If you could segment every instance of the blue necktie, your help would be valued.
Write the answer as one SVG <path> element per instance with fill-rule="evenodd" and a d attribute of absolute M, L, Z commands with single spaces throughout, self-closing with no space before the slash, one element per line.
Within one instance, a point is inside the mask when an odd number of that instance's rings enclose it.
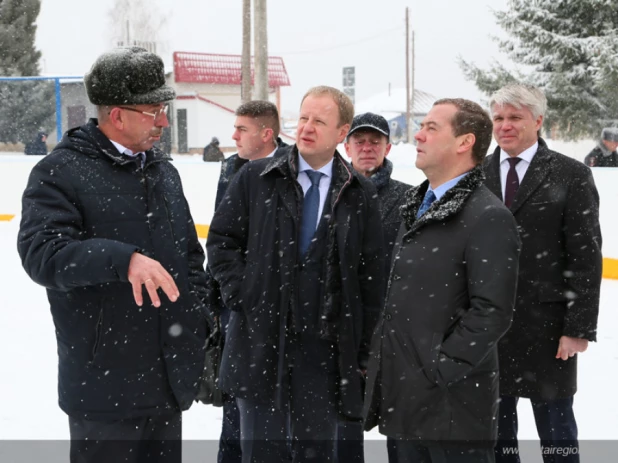
<path fill-rule="evenodd" d="M 308 248 L 315 233 L 317 225 L 320 200 L 319 183 L 323 173 L 311 170 L 304 170 L 311 181 L 311 185 L 304 197 L 300 234 L 299 247 L 300 256 L 304 256 Z"/>
<path fill-rule="evenodd" d="M 436 196 L 432 190 L 428 190 L 425 195 L 425 196 L 417 213 L 417 218 L 419 218 L 428 210 L 432 203 L 436 200 Z"/>

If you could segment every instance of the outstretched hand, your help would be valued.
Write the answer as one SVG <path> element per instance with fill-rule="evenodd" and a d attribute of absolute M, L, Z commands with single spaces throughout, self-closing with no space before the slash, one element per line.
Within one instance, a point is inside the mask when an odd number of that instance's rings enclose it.
<path fill-rule="evenodd" d="M 141 307 L 143 303 L 142 285 L 144 285 L 154 306 L 159 307 L 161 303 L 157 291 L 160 287 L 172 303 L 179 298 L 179 291 L 172 277 L 163 267 L 159 262 L 136 252 L 131 257 L 128 272 L 128 279 L 132 286 L 134 298 L 137 305 Z"/>
<path fill-rule="evenodd" d="M 578 353 L 582 353 L 586 351 L 588 346 L 589 341 L 587 339 L 570 337 L 566 336 L 562 336 L 559 341 L 559 345 L 557 353 L 555 358 L 558 359 L 567 360 L 571 357 L 574 357 Z"/>

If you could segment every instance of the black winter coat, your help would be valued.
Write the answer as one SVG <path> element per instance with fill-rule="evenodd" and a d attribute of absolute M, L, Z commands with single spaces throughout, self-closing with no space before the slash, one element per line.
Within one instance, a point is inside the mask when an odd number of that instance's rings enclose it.
<path fill-rule="evenodd" d="M 560 337 L 564 335 L 595 341 L 602 274 L 601 233 L 598 214 L 599 198 L 590 169 L 580 162 L 548 149 L 544 141 L 539 138 L 539 147 L 521 183 L 511 207 L 522 241 L 517 299 L 512 327 L 500 343 L 501 393 L 505 395 L 547 400 L 572 397 L 577 389 L 577 356 L 566 361 L 555 358 Z M 498 198 L 502 198 L 498 147 L 485 161 L 486 185 Z"/>
<path fill-rule="evenodd" d="M 405 201 L 405 193 L 412 186 L 391 178 L 393 167 L 392 163 L 386 157 L 381 167 L 372 175 L 369 178 L 376 187 L 380 203 L 385 246 L 386 257 L 385 261 L 389 270 L 391 256 L 402 221 L 401 208 Z"/>
<path fill-rule="evenodd" d="M 120 154 L 98 127 L 94 118 L 85 125 L 68 131 L 59 145 L 33 168 L 24 195 L 18 250 L 27 273 L 37 283 L 46 287 L 56 331 L 59 360 L 59 404 L 68 415 L 93 420 L 112 420 L 159 414 L 188 409 L 195 397 L 204 363 L 204 347 L 207 331 L 206 311 L 202 301 L 205 292 L 204 253 L 200 245 L 178 173 L 167 156 L 155 148 L 146 152 L 147 158 L 143 171 L 136 159 Z M 127 277 L 130 258 L 137 251 L 158 261 L 174 278 L 181 296 L 172 304 L 161 291 L 161 307 L 151 306 L 147 293 L 142 308 L 136 305 Z"/>
<path fill-rule="evenodd" d="M 611 152 L 606 148 L 602 141 L 584 158 L 584 165 L 591 167 L 618 167 L 618 155 L 615 151 Z"/>
<path fill-rule="evenodd" d="M 230 183 L 241 168 L 249 161 L 239 156 L 237 152 L 224 160 L 221 164 L 221 169 L 217 187 L 215 203 L 215 210 L 219 207 Z M 226 310 L 221 300 L 220 288 L 217 282 L 213 277 L 209 268 L 207 267 L 208 306 L 211 313 L 215 315 L 220 315 Z M 284 147 L 289 146 L 278 136 L 277 141 L 278 147 Z M 277 150 L 273 156 L 278 156 L 286 152 L 282 150 Z M 227 323 L 227 316 L 224 316 L 224 322 Z"/>
<path fill-rule="evenodd" d="M 416 214 L 428 187 L 428 181 L 406 192 L 406 203 L 403 207 L 404 222 L 396 245 L 383 317 L 373 338 L 365 401 L 366 431 L 378 424 L 381 433 L 391 437 L 426 442 L 456 442 L 474 447 L 493 446 L 496 438 L 499 385 L 497 343 L 510 325 L 515 297 L 520 243 L 514 219 L 504 205 L 484 186 L 482 168 L 478 166 L 472 170 L 417 220 Z"/>
<path fill-rule="evenodd" d="M 233 180 L 212 221 L 207 244 L 209 266 L 220 285 L 224 303 L 232 312 L 229 323 L 220 379 L 222 389 L 237 397 L 268 402 L 277 401 L 282 379 L 285 352 L 281 348 L 281 339 L 291 316 L 296 295 L 298 267 L 297 260 L 298 233 L 303 193 L 297 181 L 298 150 L 294 146 L 279 149 L 286 151 L 273 159 L 262 159 L 246 164 Z M 359 175 L 336 153 L 334 161 L 330 195 L 332 208 L 324 269 L 324 302 L 321 308 L 321 336 L 337 343 L 339 350 L 340 398 L 340 413 L 351 418 L 361 418 L 363 377 L 358 368 L 365 368 L 372 334 L 383 300 L 384 286 L 383 238 L 375 189 L 369 181 Z"/>

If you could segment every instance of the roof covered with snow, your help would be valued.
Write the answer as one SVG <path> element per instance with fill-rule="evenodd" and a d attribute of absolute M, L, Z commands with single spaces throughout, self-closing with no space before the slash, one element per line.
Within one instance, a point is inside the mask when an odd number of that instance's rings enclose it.
<path fill-rule="evenodd" d="M 397 113 L 401 114 L 406 112 L 406 88 L 395 88 L 375 95 L 365 100 L 359 102 L 355 104 L 356 113 L 372 112 L 381 114 L 388 113 Z M 415 90 L 414 95 L 414 102 L 413 113 L 416 115 L 424 115 L 428 113 L 434 103 L 438 98 L 430 94 L 420 90 Z"/>
<path fill-rule="evenodd" d="M 241 85 L 241 55 L 214 54 L 186 52 L 174 52 L 174 74 L 175 82 L 182 83 L 195 83 Z M 282 57 L 268 56 L 268 65 L 269 87 L 290 86 L 290 81 Z M 251 80 L 254 81 L 254 65 L 252 56 L 251 69 Z"/>

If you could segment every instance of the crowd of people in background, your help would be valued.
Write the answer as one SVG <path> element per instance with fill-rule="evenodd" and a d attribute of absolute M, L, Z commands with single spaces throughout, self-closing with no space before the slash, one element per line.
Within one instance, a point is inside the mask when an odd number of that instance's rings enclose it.
<path fill-rule="evenodd" d="M 577 389 L 577 359 L 596 338 L 602 266 L 599 196 L 589 167 L 550 149 L 539 135 L 548 105 L 539 88 L 511 83 L 492 95 L 488 112 L 474 102 L 459 98 L 437 100 L 416 132 L 417 166 L 427 179 L 416 187 L 392 179 L 390 128 L 385 118 L 373 113 L 355 114 L 350 98 L 334 87 L 311 87 L 302 99 L 295 143 L 288 146 L 279 139 L 280 120 L 276 105 L 262 100 L 239 105 L 232 131 L 238 152 L 225 159 L 215 137 L 204 150 L 204 161 L 222 161 L 214 213 L 206 244 L 207 266 L 179 176 L 169 156 L 157 148 L 175 92 L 166 85 L 161 57 L 135 46 L 101 54 L 85 78 L 86 91 L 98 114 L 83 126 L 70 129 L 56 147 L 33 168 L 23 198 L 18 250 L 27 274 L 46 289 L 57 332 L 59 405 L 69 418 L 70 462 L 182 462 L 182 413 L 195 401 L 203 376 L 205 342 L 216 324 L 225 333 L 218 386 L 225 393 L 218 462 L 352 463 L 365 461 L 363 432 L 377 427 L 386 437 L 389 463 L 519 463 L 517 405 L 520 398 L 530 399 L 542 448 L 569 448 L 570 452 L 543 453 L 544 462 L 579 462 L 578 430 L 572 406 Z M 586 165 L 608 165 L 618 145 L 618 129 L 606 129 Z M 351 163 L 336 150 L 342 142 Z M 498 147 L 487 156 L 493 135 Z"/>

